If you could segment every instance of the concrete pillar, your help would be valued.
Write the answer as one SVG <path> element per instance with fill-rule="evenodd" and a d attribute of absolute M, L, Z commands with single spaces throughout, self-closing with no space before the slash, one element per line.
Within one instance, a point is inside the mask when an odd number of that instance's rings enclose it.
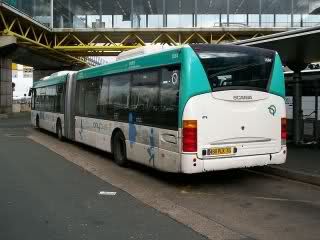
<path fill-rule="evenodd" d="M 11 113 L 12 111 L 12 101 L 13 97 L 12 88 L 12 60 L 7 58 L 6 58 L 0 56 L 0 114 L 3 113 Z"/>
<path fill-rule="evenodd" d="M 301 84 L 302 79 L 301 75 L 301 71 L 295 71 L 293 75 L 294 86 L 293 91 L 293 122 L 294 142 L 296 144 L 300 144 L 303 140 L 303 122 L 302 101 L 302 82 Z"/>

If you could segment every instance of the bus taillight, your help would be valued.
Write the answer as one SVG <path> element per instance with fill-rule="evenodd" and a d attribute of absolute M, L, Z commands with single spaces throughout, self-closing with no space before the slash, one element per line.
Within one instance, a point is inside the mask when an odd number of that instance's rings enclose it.
<path fill-rule="evenodd" d="M 282 145 L 285 145 L 286 144 L 287 136 L 287 119 L 285 118 L 281 118 L 281 139 Z"/>
<path fill-rule="evenodd" d="M 183 152 L 197 152 L 197 120 L 184 120 L 183 123 L 183 131 L 182 135 Z"/>

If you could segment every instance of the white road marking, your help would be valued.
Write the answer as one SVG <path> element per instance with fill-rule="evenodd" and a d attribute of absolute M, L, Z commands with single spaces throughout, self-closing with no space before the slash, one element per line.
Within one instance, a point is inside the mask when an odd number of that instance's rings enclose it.
<path fill-rule="evenodd" d="M 116 192 L 111 192 L 101 191 L 100 190 L 99 195 L 110 196 L 114 196 L 118 193 Z"/>

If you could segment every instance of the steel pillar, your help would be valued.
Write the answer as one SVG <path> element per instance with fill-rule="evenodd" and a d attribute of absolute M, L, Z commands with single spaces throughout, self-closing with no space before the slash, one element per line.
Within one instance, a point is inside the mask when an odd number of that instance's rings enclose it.
<path fill-rule="evenodd" d="M 7 58 L 3 57 L 0 56 L 0 113 L 11 113 L 12 111 L 12 100 L 13 96 L 12 87 L 12 60 Z"/>
<path fill-rule="evenodd" d="M 303 127 L 303 122 L 302 101 L 302 80 L 301 71 L 295 71 L 293 75 L 293 80 L 294 84 L 293 91 L 293 131 L 294 135 L 293 139 L 295 144 L 300 144 L 303 140 L 303 135 L 302 131 Z"/>

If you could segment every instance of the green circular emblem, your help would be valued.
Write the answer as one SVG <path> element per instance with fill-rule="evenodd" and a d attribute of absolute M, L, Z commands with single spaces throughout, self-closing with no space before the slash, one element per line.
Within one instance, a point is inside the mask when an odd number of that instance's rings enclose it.
<path fill-rule="evenodd" d="M 277 110 L 275 105 L 273 105 L 269 106 L 268 110 L 269 108 L 269 113 L 274 116 L 275 116 Z"/>

